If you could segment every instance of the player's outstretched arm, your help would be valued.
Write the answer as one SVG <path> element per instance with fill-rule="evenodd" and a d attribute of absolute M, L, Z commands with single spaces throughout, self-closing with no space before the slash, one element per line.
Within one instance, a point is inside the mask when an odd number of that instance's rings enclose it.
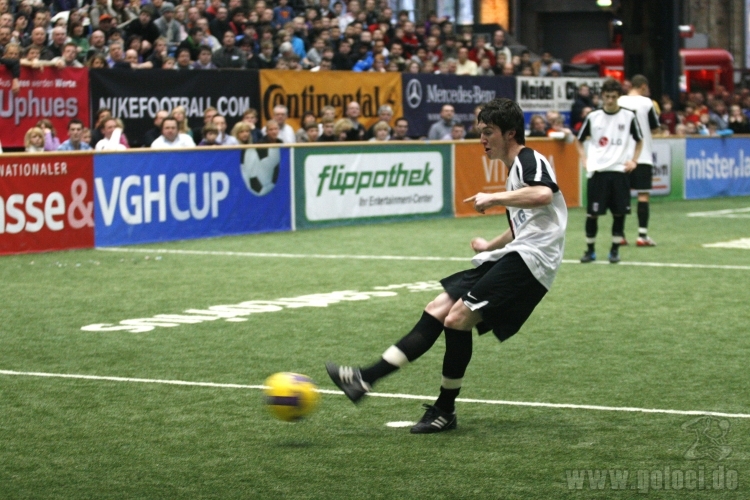
<path fill-rule="evenodd" d="M 519 208 L 537 208 L 547 205 L 552 202 L 553 196 L 552 189 L 546 186 L 540 185 L 527 186 L 517 190 L 493 193 L 478 193 L 471 197 L 464 200 L 465 203 L 473 203 L 476 211 L 483 213 L 487 209 L 493 206 L 507 206 Z"/>
<path fill-rule="evenodd" d="M 471 244 L 472 249 L 477 253 L 495 250 L 503 248 L 514 239 L 510 228 L 490 241 L 488 241 L 483 238 L 479 237 L 472 239 Z"/>

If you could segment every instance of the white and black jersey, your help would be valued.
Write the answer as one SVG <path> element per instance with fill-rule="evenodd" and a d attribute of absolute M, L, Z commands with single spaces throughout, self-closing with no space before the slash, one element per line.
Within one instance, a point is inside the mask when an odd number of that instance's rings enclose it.
<path fill-rule="evenodd" d="M 632 158 L 635 148 L 635 142 L 642 141 L 642 133 L 634 112 L 628 109 L 620 107 L 616 113 L 608 113 L 602 109 L 595 110 L 587 115 L 577 137 L 582 143 L 588 138 L 586 169 L 590 178 L 595 172 L 625 172 L 625 163 Z"/>
<path fill-rule="evenodd" d="M 659 128 L 659 118 L 654 107 L 653 101 L 648 97 L 637 95 L 627 95 L 619 97 L 618 102 L 620 106 L 635 112 L 637 120 L 643 136 L 643 144 L 641 152 L 637 160 L 637 164 L 644 164 L 653 166 L 654 162 L 653 156 L 652 135 L 652 130 Z"/>
<path fill-rule="evenodd" d="M 502 249 L 479 253 L 472 260 L 473 266 L 478 266 L 485 262 L 498 260 L 508 253 L 517 252 L 522 258 L 535 278 L 547 289 L 551 287 L 563 257 L 565 233 L 567 222 L 567 209 L 563 196 L 558 187 L 555 173 L 544 156 L 532 149 L 525 147 L 520 152 L 509 169 L 506 185 L 506 191 L 514 191 L 528 186 L 541 185 L 549 187 L 553 192 L 553 200 L 550 204 L 537 208 L 528 208 L 506 207 L 508 217 L 514 239 Z"/>

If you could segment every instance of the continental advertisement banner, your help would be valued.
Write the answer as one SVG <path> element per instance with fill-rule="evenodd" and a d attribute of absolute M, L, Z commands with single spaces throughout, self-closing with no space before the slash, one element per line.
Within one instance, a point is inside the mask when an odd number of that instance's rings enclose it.
<path fill-rule="evenodd" d="M 361 109 L 360 121 L 366 128 L 377 122 L 378 108 L 384 104 L 389 104 L 394 110 L 394 119 L 403 115 L 400 73 L 306 72 L 302 78 L 298 72 L 279 70 L 265 70 L 260 72 L 260 82 L 262 101 L 260 113 L 262 124 L 273 117 L 273 107 L 279 104 L 286 105 L 289 110 L 288 122 L 296 131 L 300 126 L 300 120 L 304 112 L 311 111 L 319 118 L 322 107 L 330 105 L 336 108 L 336 118 L 343 117 L 348 104 L 353 101 L 359 102 Z"/>
<path fill-rule="evenodd" d="M 296 226 L 301 228 L 431 217 L 446 217 L 452 215 L 450 145 L 415 145 L 384 148 L 380 146 L 370 146 L 346 148 L 324 147 L 294 148 L 296 204 Z"/>
<path fill-rule="evenodd" d="M 468 141 L 455 144 L 455 183 L 454 200 L 456 217 L 462 217 L 480 215 L 473 208 L 473 204 L 462 202 L 468 198 L 479 192 L 492 193 L 506 190 L 507 168 L 500 160 L 489 160 L 479 142 Z M 545 156 L 549 161 L 556 173 L 558 184 L 564 196 L 567 206 L 572 207 L 581 206 L 579 163 L 579 156 L 574 144 L 554 140 L 542 139 L 540 140 L 527 140 L 527 145 Z M 500 214 L 505 212 L 504 207 L 494 207 L 486 211 L 487 214 Z"/>

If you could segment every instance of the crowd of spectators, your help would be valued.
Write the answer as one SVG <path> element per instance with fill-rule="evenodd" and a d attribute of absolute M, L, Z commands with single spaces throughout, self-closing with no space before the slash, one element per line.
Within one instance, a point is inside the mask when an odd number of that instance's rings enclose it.
<path fill-rule="evenodd" d="M 133 70 L 164 69 L 182 71 L 221 68 L 314 71 L 396 72 L 483 75 L 561 76 L 563 67 L 548 51 L 535 58 L 527 49 L 512 53 L 502 28 L 490 34 L 474 33 L 471 26 L 457 26 L 433 13 L 423 22 L 413 22 L 408 11 L 394 12 L 388 0 L 224 0 L 183 0 L 178 3 L 153 0 L 0 0 L 0 56 L 17 78 L 19 65 L 37 69 L 46 66 Z M 210 116 L 200 129 L 189 130 L 184 110 L 161 111 L 155 119 L 155 129 L 135 143 L 160 145 L 202 145 L 246 143 L 352 140 L 400 140 L 408 138 L 408 121 L 385 114 L 367 131 L 359 121 L 359 105 L 354 102 L 341 119 L 335 121 L 335 112 L 309 117 L 296 132 L 285 122 L 285 111 L 274 110 L 274 123 L 257 130 L 257 112 L 251 109 L 242 122 L 248 130 L 228 130 L 225 118 Z M 692 92 L 675 104 L 664 98 L 660 99 L 663 134 L 695 134 L 750 133 L 750 90 L 731 94 L 722 89 L 712 94 Z M 572 108 L 569 128 L 556 112 L 532 117 L 529 134 L 568 138 L 576 132 L 586 114 L 599 106 L 598 97 L 583 85 Z M 121 122 L 111 117 L 106 109 L 98 111 L 92 130 L 82 129 L 82 142 L 100 150 L 130 146 Z M 428 139 L 477 138 L 475 125 L 454 123 L 450 106 L 431 130 Z M 40 123 L 26 133 L 27 150 L 52 150 L 62 147 L 51 124 Z M 161 127 L 167 117 L 171 128 L 165 137 Z M 171 118 L 177 122 L 177 135 L 172 134 Z M 12 91 L 18 91 L 18 80 L 14 78 Z"/>

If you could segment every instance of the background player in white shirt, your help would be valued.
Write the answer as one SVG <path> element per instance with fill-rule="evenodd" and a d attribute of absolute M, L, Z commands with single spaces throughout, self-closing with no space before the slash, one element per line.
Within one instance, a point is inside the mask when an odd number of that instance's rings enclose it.
<path fill-rule="evenodd" d="M 593 111 L 587 115 L 580 130 L 576 144 L 581 158 L 586 166 L 588 178 L 587 187 L 587 217 L 585 225 L 587 248 L 581 260 L 582 264 L 596 260 L 595 243 L 598 227 L 598 216 L 603 215 L 609 210 L 613 215 L 612 236 L 612 244 L 609 256 L 610 263 L 620 262 L 619 248 L 624 236 L 625 216 L 630 213 L 630 188 L 627 174 L 636 168 L 642 145 L 642 135 L 634 112 L 619 106 L 618 99 L 622 93 L 620 83 L 610 78 L 602 84 L 601 91 L 603 108 Z M 581 144 L 588 139 L 586 150 Z"/>
<path fill-rule="evenodd" d="M 411 432 L 417 434 L 446 431 L 456 427 L 455 401 L 461 388 L 464 374 L 472 355 L 472 330 L 475 326 L 481 335 L 491 330 L 503 342 L 518 331 L 551 286 L 562 259 L 567 218 L 567 209 L 551 166 L 541 154 L 525 146 L 523 113 L 516 102 L 501 97 L 484 105 L 478 116 L 481 143 L 490 159 L 500 159 L 509 169 L 505 192 L 479 193 L 467 199 L 480 213 L 495 205 L 506 206 L 510 228 L 490 241 L 480 238 L 472 239 L 471 246 L 477 254 L 472 261 L 475 268 L 460 272 L 441 280 L 444 291 L 426 306 L 421 318 L 407 335 L 386 350 L 378 361 L 363 369 L 327 363 L 326 368 L 332 380 L 355 403 L 370 391 L 375 382 L 418 358 L 430 349 L 444 330 L 446 349 L 443 361 L 440 394 L 434 405 L 425 405 L 427 411 Z"/>
<path fill-rule="evenodd" d="M 639 223 L 638 232 L 637 246 L 642 247 L 656 246 L 654 242 L 648 235 L 648 225 L 650 208 L 649 199 L 649 190 L 652 189 L 654 160 L 653 153 L 653 140 L 652 133 L 659 129 L 659 118 L 650 95 L 649 83 L 646 77 L 642 75 L 636 75 L 631 79 L 632 87 L 628 94 L 619 98 L 617 103 L 622 107 L 633 110 L 636 115 L 643 137 L 643 144 L 641 152 L 637 160 L 637 168 L 629 173 L 630 187 L 638 192 L 637 214 Z"/>

